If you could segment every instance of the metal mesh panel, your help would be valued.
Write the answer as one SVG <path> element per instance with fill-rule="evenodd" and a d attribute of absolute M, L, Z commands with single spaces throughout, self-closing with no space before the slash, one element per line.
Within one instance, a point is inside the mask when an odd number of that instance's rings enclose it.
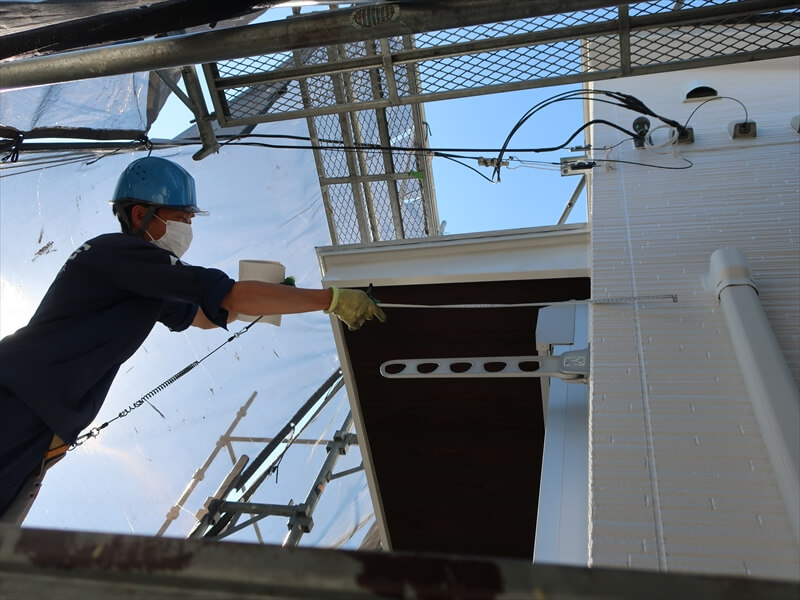
<path fill-rule="evenodd" d="M 331 212 L 340 244 L 362 243 L 357 213 L 360 208 L 366 217 L 371 239 L 376 241 L 397 239 L 389 194 L 389 186 L 394 182 L 382 181 L 372 181 L 361 184 L 360 194 L 362 198 L 369 197 L 371 201 L 371 208 L 364 202 L 359 208 L 355 200 L 351 184 L 333 184 L 328 186 Z M 400 210 L 406 238 L 427 237 L 423 192 L 418 180 L 409 178 L 396 181 L 400 199 Z"/>
<path fill-rule="evenodd" d="M 361 242 L 360 230 L 357 215 L 353 192 L 350 184 L 337 184 L 327 186 L 330 200 L 330 212 L 335 229 L 338 235 L 338 244 L 352 244 Z"/>
<path fill-rule="evenodd" d="M 240 76 L 262 71 L 275 71 L 293 66 L 293 58 L 291 52 L 283 52 L 274 54 L 240 58 L 217 63 L 218 70 L 220 77 L 233 77 Z"/>
<path fill-rule="evenodd" d="M 322 151 L 318 154 L 322 157 L 322 169 L 325 177 L 330 178 L 344 177 L 348 176 L 348 169 L 346 159 L 346 153 L 343 151 Z M 325 140 L 341 140 L 340 115 L 323 115 L 316 119 L 316 128 L 321 144 L 325 145 Z"/>
<path fill-rule="evenodd" d="M 242 119 L 263 114 L 269 110 L 288 112 L 302 110 L 303 105 L 298 82 L 294 81 L 269 85 L 264 84 L 240 88 L 232 88 L 225 90 L 224 95 L 228 108 L 229 120 Z"/>
<path fill-rule="evenodd" d="M 775 18 L 774 22 L 751 23 L 749 17 L 727 20 L 715 25 L 678 28 L 667 28 L 649 32 L 645 35 L 631 35 L 631 59 L 633 65 L 651 65 L 683 60 L 731 55 L 746 51 L 782 48 L 792 38 L 796 44 L 800 38 L 796 21 L 785 21 L 786 13 L 771 13 Z M 650 41 L 655 33 L 661 36 L 662 44 L 655 45 Z M 769 32 L 770 36 L 764 36 L 765 31 Z M 687 49 L 689 41 L 692 45 Z M 800 11 L 794 11 L 797 16 Z"/>
<path fill-rule="evenodd" d="M 543 32 L 592 23 L 614 21 L 617 17 L 617 8 L 602 8 L 593 10 L 574 12 L 509 21 L 497 23 L 450 29 L 419 34 L 415 37 L 417 48 L 451 45 L 485 39 L 495 39 L 535 32 Z"/>
<path fill-rule="evenodd" d="M 618 66 L 620 51 L 620 45 L 618 36 L 595 36 L 584 41 L 585 54 L 584 59 L 584 67 L 587 72 L 602 72 L 614 69 Z"/>
<path fill-rule="evenodd" d="M 413 238 L 424 237 L 428 235 L 425 222 L 425 210 L 423 192 L 419 181 L 415 179 L 406 179 L 399 182 L 401 202 L 401 211 L 403 222 L 406 227 L 405 234 L 405 238 Z"/>
<path fill-rule="evenodd" d="M 418 153 L 393 151 L 389 158 L 370 146 L 424 146 L 419 104 L 427 101 L 561 84 L 797 54 L 800 7 L 786 3 L 746 0 L 657 0 L 422 33 L 220 62 L 209 69 L 209 85 L 217 94 L 221 125 L 236 125 L 305 117 L 321 146 L 339 141 L 360 147 L 358 151 L 322 149 L 315 152 L 334 241 L 350 243 L 428 235 L 427 227 L 435 227 L 436 213 L 429 159 Z"/>
<path fill-rule="evenodd" d="M 630 59 L 632 68 L 666 64 L 697 59 L 727 56 L 747 52 L 782 48 L 789 44 L 797 44 L 800 39 L 797 24 L 800 10 L 766 13 L 759 16 L 757 23 L 748 15 L 723 20 L 707 25 L 659 28 L 642 32 L 632 32 L 630 38 Z M 588 58 L 585 67 L 588 71 L 604 71 L 613 68 L 617 63 L 620 50 L 618 37 L 614 36 L 596 36 L 586 40 L 585 47 Z"/>
<path fill-rule="evenodd" d="M 374 209 L 372 212 L 373 222 L 373 226 L 376 231 L 377 235 L 373 235 L 379 240 L 389 240 L 396 239 L 394 231 L 394 224 L 388 190 L 388 182 L 384 181 L 365 182 L 365 187 L 368 194 L 372 201 Z"/>
<path fill-rule="evenodd" d="M 543 79 L 581 73 L 580 48 L 578 41 L 567 41 L 521 48 L 513 48 L 491 53 L 484 53 L 454 58 L 425 61 L 419 63 L 420 93 L 427 94 L 450 91 L 454 88 L 465 90 L 528 81 L 532 79 Z"/>
<path fill-rule="evenodd" d="M 648 2 L 634 3 L 629 5 L 629 12 L 631 16 L 651 15 L 653 14 L 668 13 L 672 11 L 711 6 L 715 6 L 729 4 L 737 4 L 740 0 L 658 0 L 653 2 Z"/>
<path fill-rule="evenodd" d="M 695 61 L 723 56 L 743 55 L 797 47 L 797 7 L 780 12 L 760 11 L 754 3 L 732 0 L 659 0 L 593 10 L 581 11 L 436 31 L 386 39 L 392 69 L 386 73 L 381 45 L 376 40 L 298 51 L 293 60 L 285 53 L 222 62 L 217 65 L 223 87 L 227 78 L 249 75 L 259 77 L 260 81 L 249 81 L 254 93 L 268 93 L 273 89 L 265 84 L 285 83 L 280 97 L 264 110 L 265 103 L 255 101 L 231 111 L 230 124 L 274 120 L 378 106 L 386 106 L 492 92 L 650 72 L 684 60 L 687 68 Z M 300 77 L 309 91 L 304 103 L 299 85 L 280 81 L 280 72 L 291 66 L 300 68 Z M 224 92 L 228 105 L 245 96 L 244 88 Z M 364 66 L 341 68 L 333 76 L 339 62 L 361 60 Z"/>
<path fill-rule="evenodd" d="M 377 116 L 373 111 L 359 111 L 350 113 L 353 129 L 359 134 L 355 136 L 355 142 L 360 145 L 373 145 L 380 146 L 381 142 L 378 131 Z M 365 150 L 359 153 L 359 160 L 360 170 L 362 174 L 377 175 L 384 172 L 384 164 L 381 152 Z"/>
<path fill-rule="evenodd" d="M 304 82 L 308 91 L 308 97 L 306 101 L 306 108 L 325 106 L 329 106 L 335 103 L 334 85 L 331 78 L 313 78 Z"/>
<path fill-rule="evenodd" d="M 322 168 L 321 186 L 327 187 L 329 208 L 338 243 L 343 244 L 396 239 L 403 237 L 421 237 L 427 234 L 422 187 L 408 172 L 422 172 L 414 151 L 383 152 L 379 148 L 386 143 L 412 147 L 415 143 L 415 121 L 411 105 L 373 111 L 359 111 L 338 115 L 322 115 L 314 119 L 315 129 L 321 145 L 327 140 L 339 140 L 349 135 L 355 144 L 363 148 L 356 150 L 322 149 L 315 153 Z"/>

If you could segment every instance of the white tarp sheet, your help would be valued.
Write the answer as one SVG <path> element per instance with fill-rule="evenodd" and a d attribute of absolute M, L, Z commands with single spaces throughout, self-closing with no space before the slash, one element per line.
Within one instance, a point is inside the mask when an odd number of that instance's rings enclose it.
<path fill-rule="evenodd" d="M 160 413 L 145 404 L 72 452 L 48 474 L 26 526 L 144 534 L 155 534 L 165 521 L 166 515 L 253 392 L 258 394 L 233 435 L 272 437 L 339 365 L 329 319 L 321 313 L 285 316 L 280 327 L 259 323 L 151 400 Z M 191 161 L 192 147 L 158 153 L 183 164 L 197 179 L 198 203 L 212 215 L 194 219 L 194 243 L 184 259 L 194 264 L 220 268 L 236 279 L 239 259 L 280 260 L 301 287 L 320 287 L 320 276 L 314 248 L 330 241 L 311 152 L 228 147 L 199 163 Z M 137 155 L 116 153 L 87 166 L 86 161 L 14 175 L 16 169 L 0 170 L 0 335 L 7 335 L 26 323 L 65 259 L 86 239 L 119 228 L 108 204 L 119 172 Z M 158 324 L 139 351 L 122 367 L 95 425 L 110 419 L 191 362 L 204 356 L 232 335 L 220 329 L 172 333 Z M 278 476 L 266 481 L 250 501 L 277 504 L 303 502 L 325 457 L 325 443 L 341 425 L 349 409 L 344 389 L 336 396 L 302 438 L 323 439 L 318 445 L 293 445 L 281 463 Z M 314 516 L 315 526 L 300 544 L 336 546 L 370 518 L 372 511 L 363 471 L 330 482 Z M 194 524 L 194 515 L 232 467 L 227 449 L 222 451 L 165 535 L 183 537 Z M 258 523 L 262 540 L 279 544 L 287 532 L 285 518 L 270 517 Z M 272 127 L 269 132 L 305 135 L 304 124 L 295 122 Z M 233 442 L 234 451 L 256 457 L 264 443 Z M 358 466 L 361 455 L 352 447 L 335 471 Z M 232 539 L 257 540 L 257 534 L 250 527 Z M 246 324 L 234 321 L 229 331 L 236 332 Z M 344 547 L 355 547 L 358 535 Z"/>
<path fill-rule="evenodd" d="M 39 128 L 78 128 L 146 131 L 149 125 L 147 118 L 149 74 L 145 72 L 98 79 L 0 92 L 0 125 L 26 132 Z"/>

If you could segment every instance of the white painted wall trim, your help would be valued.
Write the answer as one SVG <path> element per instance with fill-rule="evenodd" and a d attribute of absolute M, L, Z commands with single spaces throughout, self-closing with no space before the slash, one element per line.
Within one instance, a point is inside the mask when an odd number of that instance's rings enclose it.
<path fill-rule="evenodd" d="M 540 563 L 585 566 L 589 563 L 588 540 L 589 516 L 589 386 L 585 384 L 569 383 L 554 378 L 549 380 L 548 407 L 545 425 L 545 438 L 534 554 L 534 562 Z M 586 347 L 588 340 L 588 305 L 576 306 L 574 345 L 568 346 L 554 345 L 553 352 L 558 355 L 565 351 Z"/>
<path fill-rule="evenodd" d="M 589 230 L 586 224 L 578 224 L 404 240 L 367 245 L 338 246 L 318 248 L 317 252 L 324 284 L 360 286 L 372 283 L 376 285 L 409 285 L 431 283 L 457 283 L 462 282 L 543 279 L 589 276 Z"/>

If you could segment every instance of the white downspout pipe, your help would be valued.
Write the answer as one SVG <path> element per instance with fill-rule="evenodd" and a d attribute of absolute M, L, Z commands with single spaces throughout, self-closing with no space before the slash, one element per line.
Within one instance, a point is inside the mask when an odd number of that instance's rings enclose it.
<path fill-rule="evenodd" d="M 705 285 L 719 301 L 727 324 L 732 342 L 763 439 L 784 500 L 794 533 L 796 543 L 800 544 L 800 481 L 797 476 L 800 471 L 800 394 L 761 304 L 746 256 L 737 248 L 730 247 L 716 250 L 710 257 L 710 269 Z"/>

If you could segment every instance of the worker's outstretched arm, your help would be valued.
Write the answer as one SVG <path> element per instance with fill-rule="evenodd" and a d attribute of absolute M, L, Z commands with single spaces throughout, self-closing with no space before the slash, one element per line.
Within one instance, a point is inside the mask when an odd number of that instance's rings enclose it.
<path fill-rule="evenodd" d="M 323 310 L 327 313 L 333 313 L 352 330 L 358 329 L 368 319 L 376 318 L 382 322 L 386 320 L 384 313 L 368 295 L 362 291 L 336 288 L 322 289 L 297 288 L 292 286 L 254 281 L 238 281 L 222 301 L 222 307 L 232 313 L 251 315 L 267 315 L 290 314 Z"/>
<path fill-rule="evenodd" d="M 206 315 L 202 309 L 198 306 L 195 316 L 191 325 L 203 329 L 210 329 L 219 328 L 218 324 L 211 321 Z M 239 317 L 236 313 L 229 312 L 228 314 L 227 323 L 230 323 Z"/>
<path fill-rule="evenodd" d="M 332 292 L 328 289 L 308 289 L 257 281 L 237 281 L 222 301 L 221 306 L 229 312 L 256 316 L 263 315 L 276 315 L 309 312 L 327 309 L 331 302 Z"/>

